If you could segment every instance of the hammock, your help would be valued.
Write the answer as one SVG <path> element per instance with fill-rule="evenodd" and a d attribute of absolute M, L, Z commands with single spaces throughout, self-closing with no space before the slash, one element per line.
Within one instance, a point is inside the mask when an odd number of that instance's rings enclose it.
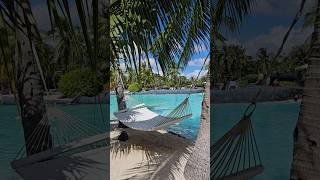
<path fill-rule="evenodd" d="M 16 170 L 24 178 L 26 173 L 22 173 L 21 168 L 28 167 L 44 162 L 50 164 L 52 159 L 58 159 L 63 156 L 67 156 L 93 150 L 107 146 L 108 134 L 106 131 L 106 127 L 105 122 L 95 118 L 91 121 L 87 121 L 74 117 L 55 107 L 48 107 L 47 110 L 48 118 L 44 118 L 40 121 L 31 134 L 31 135 L 26 141 L 32 149 L 36 150 L 39 152 L 28 156 L 25 148 L 27 147 L 23 146 L 11 164 L 12 168 Z M 50 133 L 49 137 L 48 133 L 44 129 L 49 129 Z M 42 150 L 43 147 L 51 147 L 45 150 Z M 51 141 L 47 140 L 51 136 Z"/>
<path fill-rule="evenodd" d="M 248 114 L 248 116 L 246 112 L 242 119 L 210 148 L 210 167 L 211 171 L 210 173 L 211 179 L 240 179 L 250 179 L 262 172 L 264 168 L 261 163 L 261 160 L 254 134 L 250 118 L 255 108 L 255 104 L 251 104 L 246 111 L 253 105 L 254 109 Z"/>
<path fill-rule="evenodd" d="M 171 125 L 192 117 L 192 115 L 189 103 L 189 97 L 187 97 L 183 102 L 178 105 L 175 109 L 166 116 L 163 116 L 151 111 L 143 104 L 138 105 L 132 108 L 127 109 L 116 112 L 114 114 L 120 122 L 127 126 L 127 127 L 138 130 L 147 131 L 152 131 L 156 130 L 163 129 Z"/>

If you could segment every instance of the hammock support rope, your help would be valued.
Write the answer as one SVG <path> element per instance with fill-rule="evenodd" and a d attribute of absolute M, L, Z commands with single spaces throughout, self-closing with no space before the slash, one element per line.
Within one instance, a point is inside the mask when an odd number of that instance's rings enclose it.
<path fill-rule="evenodd" d="M 26 141 L 26 145 L 24 145 L 17 154 L 13 162 L 13 164 L 22 159 L 29 158 L 43 152 L 49 152 L 55 149 L 64 147 L 68 144 L 78 142 L 82 139 L 86 139 L 92 137 L 103 134 L 104 139 L 107 139 L 105 123 L 104 120 L 100 121 L 99 118 L 92 120 L 93 121 L 84 120 L 74 117 L 67 113 L 55 107 L 47 107 L 47 118 L 44 117 L 38 124 L 33 131 L 29 137 Z M 25 146 L 34 150 L 39 152 L 30 156 L 27 154 Z M 45 146 L 46 147 L 51 147 L 46 150 L 40 149 Z M 51 141 L 48 141 L 50 137 Z M 93 142 L 89 143 L 92 144 Z"/>
<path fill-rule="evenodd" d="M 262 165 L 261 159 L 257 143 L 255 137 L 251 121 L 251 117 L 257 105 L 253 101 L 247 108 L 243 116 L 239 122 L 235 125 L 222 137 L 210 148 L 210 173 L 211 179 L 250 179 L 259 174 L 263 172 L 264 168 Z"/>

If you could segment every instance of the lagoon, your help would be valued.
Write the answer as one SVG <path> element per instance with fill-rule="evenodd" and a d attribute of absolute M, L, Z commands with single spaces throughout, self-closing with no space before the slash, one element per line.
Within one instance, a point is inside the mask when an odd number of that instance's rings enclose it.
<path fill-rule="evenodd" d="M 263 173 L 255 177 L 254 180 L 277 180 L 290 179 L 290 170 L 293 154 L 293 132 L 298 119 L 300 103 L 287 101 L 283 102 L 272 102 L 258 103 L 255 111 L 252 117 L 252 123 L 262 162 L 265 168 Z M 211 113 L 211 143 L 213 143 L 231 128 L 242 116 L 248 104 L 233 104 L 217 104 L 211 105 L 212 110 Z"/>
<path fill-rule="evenodd" d="M 127 106 L 130 107 L 143 103 L 153 111 L 157 113 L 162 115 L 166 115 L 179 105 L 189 94 L 145 94 L 143 95 L 126 95 Z M 190 140 L 195 141 L 197 136 L 200 125 L 201 108 L 203 97 L 203 93 L 190 94 L 189 101 L 192 113 L 192 118 L 184 120 L 177 124 L 169 127 L 168 130 L 175 133 L 180 135 Z M 115 119 L 113 112 L 117 111 L 116 95 L 111 95 L 110 104 L 110 113 L 111 119 Z"/>
<path fill-rule="evenodd" d="M 7 180 L 10 179 L 21 179 L 10 167 L 10 163 L 15 157 L 18 151 L 23 147 L 24 141 L 21 122 L 15 105 L 0 105 L 0 175 L 1 179 Z M 144 103 L 151 108 L 151 110 L 163 115 L 168 113 L 181 103 L 188 94 L 162 94 L 160 95 L 150 94 L 144 95 L 127 95 L 128 108 L 141 103 Z M 169 130 L 182 136 L 190 140 L 195 141 L 198 131 L 200 122 L 201 106 L 203 95 L 202 93 L 190 94 L 190 103 L 193 117 L 170 127 Z M 107 110 L 108 106 L 105 104 L 100 105 L 88 104 L 80 104 L 78 105 L 58 105 L 58 108 L 77 118 L 89 121 L 99 121 L 106 120 L 107 116 Z M 117 111 L 116 97 L 111 94 L 110 103 L 110 119 L 114 119 L 113 112 Z"/>
<path fill-rule="evenodd" d="M 255 180 L 261 180 L 274 179 L 276 180 L 289 179 L 290 169 L 292 159 L 293 141 L 293 131 L 297 121 L 299 113 L 299 103 L 286 101 L 284 102 L 272 102 L 258 103 L 257 108 L 252 118 L 252 121 L 263 164 L 265 168 L 264 172 L 255 178 Z M 0 105 L 0 177 L 4 179 L 20 179 L 10 167 L 10 162 L 24 143 L 21 124 L 20 120 L 17 115 L 16 107 L 13 105 Z M 213 104 L 211 114 L 211 143 L 213 143 L 233 126 L 241 117 L 247 105 L 242 103 Z M 177 106 L 188 94 L 168 94 L 164 95 L 146 94 L 144 95 L 127 95 L 127 102 L 129 107 L 142 103 L 144 103 L 154 111 L 163 115 L 165 115 Z M 201 111 L 201 106 L 203 95 L 201 92 L 190 96 L 190 103 L 193 117 L 170 127 L 169 130 L 181 135 L 195 142 L 199 128 Z M 58 107 L 74 116 L 83 119 L 93 120 L 92 119 L 102 120 L 99 105 L 85 104 L 79 105 L 61 105 Z M 114 120 L 113 112 L 117 111 L 116 97 L 111 94 L 110 105 L 110 118 Z M 103 103 L 101 108 L 106 119 L 107 108 Z"/>

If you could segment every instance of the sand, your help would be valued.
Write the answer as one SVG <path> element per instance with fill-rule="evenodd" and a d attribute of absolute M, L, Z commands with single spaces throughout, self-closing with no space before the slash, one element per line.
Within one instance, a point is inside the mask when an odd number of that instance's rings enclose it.
<path fill-rule="evenodd" d="M 183 172 L 192 147 L 193 143 L 183 138 L 164 131 L 156 131 L 150 132 L 138 131 L 130 129 L 124 129 L 129 135 L 129 140 L 122 142 L 116 140 L 122 129 L 118 129 L 111 132 L 110 165 L 110 176 L 112 180 L 138 179 L 141 180 L 146 179 L 155 180 L 170 179 L 185 180 Z"/>
<path fill-rule="evenodd" d="M 89 180 L 101 179 L 101 177 L 108 177 L 110 174 L 110 179 L 114 180 L 137 179 L 142 180 L 146 179 L 155 180 L 165 180 L 169 179 L 184 180 L 184 169 L 191 150 L 193 146 L 193 143 L 181 137 L 162 131 L 156 131 L 150 132 L 138 131 L 130 129 L 125 129 L 129 136 L 129 140 L 125 142 L 119 142 L 117 138 L 122 129 L 111 131 L 110 137 L 111 137 L 110 146 L 97 148 L 79 153 L 71 154 L 62 154 L 59 156 L 42 161 L 21 166 L 16 166 L 16 171 L 27 180 L 42 179 L 69 179 L 74 180 L 78 179 Z M 105 153 L 110 151 L 110 156 Z M 110 168 L 110 172 L 105 170 Z M 39 173 L 34 173 L 36 171 Z"/>

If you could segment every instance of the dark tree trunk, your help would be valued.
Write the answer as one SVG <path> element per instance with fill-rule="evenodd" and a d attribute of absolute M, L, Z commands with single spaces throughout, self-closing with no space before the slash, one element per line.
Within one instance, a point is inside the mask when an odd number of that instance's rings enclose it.
<path fill-rule="evenodd" d="M 115 79 L 116 77 L 116 89 L 115 89 L 117 100 L 118 109 L 119 111 L 127 108 L 125 100 L 124 87 L 120 72 L 120 70 L 117 66 L 116 74 Z M 126 128 L 126 126 L 122 123 L 119 121 L 118 127 L 121 128 Z"/>
<path fill-rule="evenodd" d="M 17 44 L 15 60 L 16 72 L 16 86 L 18 102 L 24 133 L 25 142 L 27 155 L 31 155 L 45 150 L 52 146 L 52 142 L 51 137 L 49 132 L 50 128 L 46 114 L 46 108 L 43 96 L 44 96 L 44 90 L 40 74 L 38 69 L 35 63 L 35 60 L 32 51 L 32 46 L 28 38 L 21 33 L 19 38 L 20 42 L 20 48 Z M 37 133 L 33 133 L 37 127 L 41 127 L 42 131 L 37 131 Z"/>
<path fill-rule="evenodd" d="M 303 97 L 301 102 L 299 118 L 294 132 L 294 141 L 293 160 L 291 168 L 291 180 L 297 180 L 301 179 L 306 180 L 313 180 L 320 179 L 320 133 L 319 129 L 320 119 L 320 74 L 319 75 L 320 69 L 320 0 L 318 0 L 317 11 L 315 23 L 314 28 L 314 32 L 312 36 L 311 48 L 311 52 L 309 60 L 309 64 L 306 75 L 305 86 L 303 93 Z"/>

